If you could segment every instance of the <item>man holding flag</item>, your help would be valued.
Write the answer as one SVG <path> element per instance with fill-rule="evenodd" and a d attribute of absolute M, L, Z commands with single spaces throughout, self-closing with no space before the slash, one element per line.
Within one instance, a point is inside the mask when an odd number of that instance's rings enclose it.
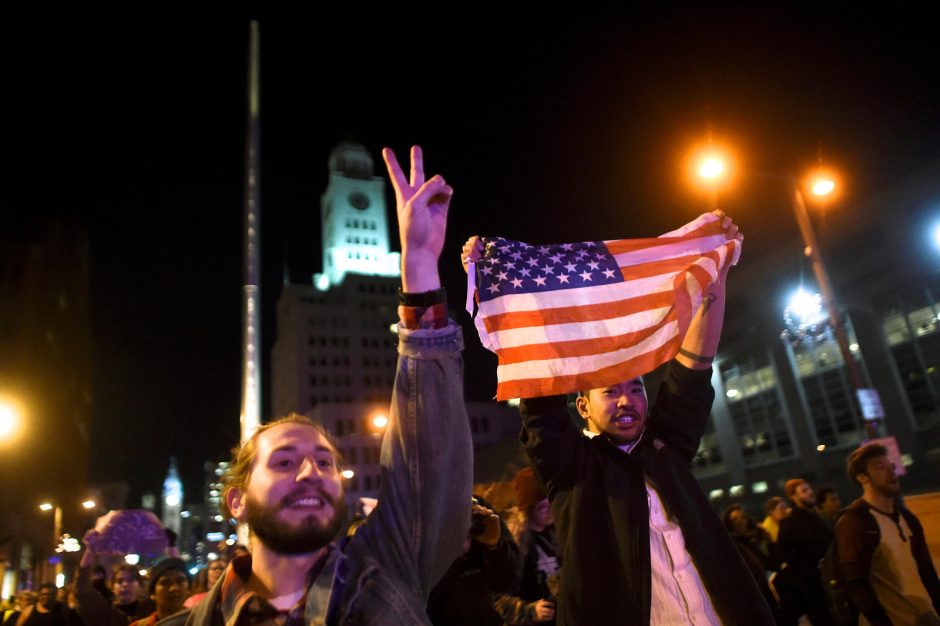
<path fill-rule="evenodd" d="M 521 391 L 522 441 L 534 470 L 551 501 L 563 566 L 556 616 L 557 624 L 737 624 L 751 626 L 775 621 L 742 558 L 689 468 L 704 432 L 714 395 L 710 379 L 723 321 L 727 272 L 738 256 L 742 239 L 731 219 L 716 211 L 658 239 L 609 241 L 536 247 L 500 239 L 469 240 L 462 257 L 475 265 L 470 275 L 480 307 L 476 322 L 484 344 L 499 355 L 499 398 Z M 649 409 L 642 375 L 671 358 L 653 409 Z M 569 415 L 564 393 L 580 390 L 574 404 L 585 425 L 583 434 Z"/>

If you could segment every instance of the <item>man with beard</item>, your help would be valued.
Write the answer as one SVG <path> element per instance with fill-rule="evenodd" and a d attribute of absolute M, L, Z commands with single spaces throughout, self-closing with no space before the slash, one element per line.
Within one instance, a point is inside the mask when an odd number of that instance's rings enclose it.
<path fill-rule="evenodd" d="M 251 554 L 235 557 L 222 578 L 195 609 L 162 623 L 195 625 L 406 624 L 429 624 L 425 608 L 431 588 L 459 553 L 470 521 L 472 447 L 462 391 L 461 337 L 458 326 L 448 320 L 437 267 L 444 238 L 451 189 L 439 175 L 425 181 L 421 149 L 413 147 L 410 179 L 405 176 L 390 149 L 383 152 L 396 194 L 402 253 L 402 291 L 399 295 L 399 361 L 388 424 L 381 450 L 382 479 L 376 508 L 341 553 L 332 542 L 345 514 L 340 455 L 324 429 L 301 415 L 292 415 L 260 427 L 236 452 L 224 480 L 223 499 L 226 514 L 247 525 L 251 534 Z"/>
<path fill-rule="evenodd" d="M 802 606 L 795 610 L 807 615 L 814 626 L 827 626 L 834 623 L 828 605 L 818 566 L 834 538 L 833 531 L 820 514 L 814 491 L 809 482 L 801 478 L 793 478 L 785 483 L 784 489 L 793 506 L 792 513 L 780 522 L 778 541 L 781 556 L 799 579 L 801 588 Z"/>
<path fill-rule="evenodd" d="M 848 507 L 838 521 L 835 528 L 840 575 L 845 590 L 868 622 L 873 625 L 940 625 L 940 583 L 928 550 L 923 528 L 916 516 L 901 504 L 898 498 L 901 491 L 894 467 L 883 445 L 871 443 L 856 449 L 847 459 L 847 474 L 863 487 L 863 495 Z"/>

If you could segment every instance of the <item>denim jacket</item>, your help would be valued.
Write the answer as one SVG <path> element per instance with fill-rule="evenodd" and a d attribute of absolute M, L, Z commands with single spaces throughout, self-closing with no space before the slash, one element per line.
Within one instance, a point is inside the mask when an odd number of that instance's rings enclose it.
<path fill-rule="evenodd" d="M 430 590 L 460 552 L 469 527 L 472 480 L 472 446 L 463 394 L 462 336 L 459 327 L 452 322 L 445 328 L 433 330 L 410 330 L 399 328 L 399 359 L 388 424 L 381 450 L 381 486 L 376 507 L 341 555 L 335 549 L 308 591 L 305 614 L 307 624 L 356 625 L 430 624 L 425 611 Z M 204 626 L 223 623 L 218 605 L 220 584 L 190 613 L 174 616 L 160 623 L 169 625 Z"/>

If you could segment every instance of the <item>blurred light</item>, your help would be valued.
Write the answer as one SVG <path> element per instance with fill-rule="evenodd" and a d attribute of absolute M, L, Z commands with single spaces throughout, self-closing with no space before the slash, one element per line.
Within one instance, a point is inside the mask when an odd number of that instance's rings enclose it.
<path fill-rule="evenodd" d="M 182 518 L 186 519 L 192 516 L 191 511 L 185 510 L 180 513 L 180 514 Z"/>
<path fill-rule="evenodd" d="M 78 539 L 70 536 L 69 534 L 64 534 L 61 542 L 55 549 L 56 553 L 66 552 L 71 553 L 81 551 L 81 545 Z"/>
<path fill-rule="evenodd" d="M 180 505 L 180 497 L 174 494 L 170 494 L 165 498 L 165 502 L 167 505 L 172 507 Z"/>
<path fill-rule="evenodd" d="M 819 196 L 826 196 L 833 192 L 835 188 L 835 182 L 828 178 L 822 178 L 814 181 L 811 188 L 813 194 Z"/>
<path fill-rule="evenodd" d="M 397 335 L 398 335 L 398 325 L 397 323 L 393 323 L 389 325 L 389 330 L 392 334 Z"/>
<path fill-rule="evenodd" d="M 217 515 L 213 518 L 215 522 L 220 522 L 224 521 L 224 519 L 222 515 Z"/>
<path fill-rule="evenodd" d="M 719 488 L 720 489 L 714 489 L 709 492 L 709 500 L 715 500 L 720 498 L 724 496 L 724 490 Z"/>
<path fill-rule="evenodd" d="M 768 491 L 768 483 L 765 481 L 757 481 L 752 486 L 751 491 L 756 494 L 764 493 Z"/>
<path fill-rule="evenodd" d="M 82 502 L 82 507 L 88 510 L 95 508 L 96 504 L 97 503 L 93 500 L 89 499 Z"/>
<path fill-rule="evenodd" d="M 940 250 L 940 222 L 933 227 L 932 233 L 932 237 L 934 245 Z"/>
<path fill-rule="evenodd" d="M 372 419 L 372 424 L 375 428 L 380 429 L 384 429 L 388 424 L 388 419 L 386 415 L 382 414 L 377 414 Z"/>
<path fill-rule="evenodd" d="M 19 422 L 19 411 L 11 404 L 4 402 L 0 405 L 0 439 L 4 439 L 10 437 L 16 432 Z"/>
<path fill-rule="evenodd" d="M 819 444 L 816 449 L 817 449 L 818 452 L 824 452 L 827 448 L 828 447 L 824 444 Z"/>
<path fill-rule="evenodd" d="M 908 453 L 901 454 L 901 462 L 904 467 L 909 467 L 913 465 L 914 461 L 912 455 Z"/>
<path fill-rule="evenodd" d="M 47 512 L 53 509 L 54 507 L 51 503 L 45 502 L 39 505 L 40 510 Z"/>
<path fill-rule="evenodd" d="M 125 555 L 124 559 L 127 564 L 133 566 L 138 564 L 140 559 L 139 555 L 133 553 Z"/>
<path fill-rule="evenodd" d="M 737 397 L 740 393 L 737 389 L 728 389 L 726 392 L 726 396 L 732 399 Z"/>
<path fill-rule="evenodd" d="M 236 542 L 236 540 L 230 537 L 231 538 L 226 539 L 225 543 L 230 546 L 234 545 Z"/>
<path fill-rule="evenodd" d="M 206 534 L 206 540 L 212 542 L 219 542 L 225 540 L 225 534 L 221 532 L 210 532 Z"/>
<path fill-rule="evenodd" d="M 808 327 L 823 321 L 827 318 L 822 305 L 822 297 L 818 294 L 811 294 L 802 287 L 793 293 L 789 299 L 786 313 L 795 317 L 799 325 L 804 328 Z"/>
<path fill-rule="evenodd" d="M 725 167 L 723 161 L 719 158 L 714 156 L 710 156 L 705 158 L 701 163 L 698 170 L 699 176 L 706 179 L 715 179 L 723 174 Z"/>
<path fill-rule="evenodd" d="M 355 473 L 352 469 L 346 469 L 341 472 L 341 475 L 346 479 L 350 479 L 354 477 Z"/>
<path fill-rule="evenodd" d="M 859 347 L 858 343 L 851 343 L 849 347 L 850 351 L 855 352 L 859 351 Z"/>
<path fill-rule="evenodd" d="M 219 557 L 218 553 L 214 552 L 209 552 L 207 555 L 207 559 L 211 561 L 211 560 L 215 560 L 219 558 Z"/>
<path fill-rule="evenodd" d="M 512 398 L 507 401 L 507 405 L 511 407 L 519 407 L 520 405 L 520 398 Z"/>
<path fill-rule="evenodd" d="M 194 566 L 189 569 L 190 576 L 194 576 L 198 574 L 200 568 L 198 566 Z"/>
<path fill-rule="evenodd" d="M 65 573 L 58 573 L 55 577 L 55 586 L 60 589 L 64 587 L 65 581 Z"/>
<path fill-rule="evenodd" d="M 736 485 L 730 486 L 729 494 L 733 497 L 740 496 L 744 494 L 745 490 L 744 486 L 740 484 Z"/>
<path fill-rule="evenodd" d="M 140 569 L 139 572 L 138 572 L 141 577 L 145 577 L 145 579 L 148 575 L 148 570 L 146 569 Z"/>

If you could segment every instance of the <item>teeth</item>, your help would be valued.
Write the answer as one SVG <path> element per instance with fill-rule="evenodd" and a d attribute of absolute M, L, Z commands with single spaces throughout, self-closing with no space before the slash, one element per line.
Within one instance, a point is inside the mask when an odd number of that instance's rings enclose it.
<path fill-rule="evenodd" d="M 305 498 L 300 498 L 291 503 L 296 506 L 322 506 L 324 503 L 323 499 L 318 497 L 303 497 Z"/>

